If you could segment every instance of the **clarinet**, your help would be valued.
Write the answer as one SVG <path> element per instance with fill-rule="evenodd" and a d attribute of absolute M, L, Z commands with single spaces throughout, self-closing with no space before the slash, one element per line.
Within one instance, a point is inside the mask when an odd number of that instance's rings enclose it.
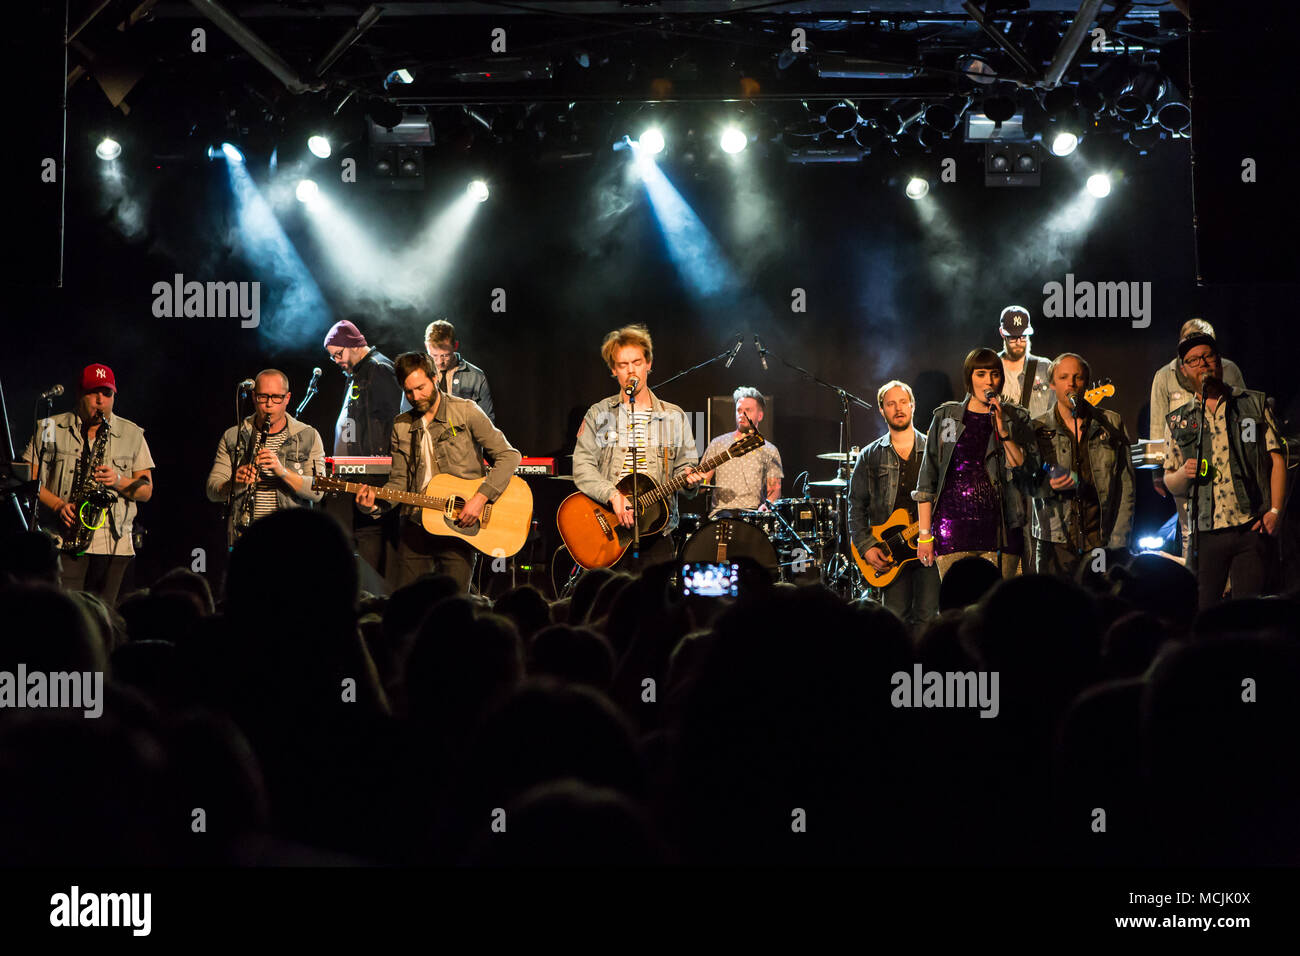
<path fill-rule="evenodd" d="M 95 472 L 105 461 L 108 439 L 108 426 L 101 410 L 90 423 L 92 427 L 98 425 L 98 431 L 89 458 L 84 467 L 77 472 L 70 500 L 75 509 L 74 532 L 71 538 L 63 538 L 60 551 L 67 554 L 83 554 L 90 545 L 96 531 L 102 526 L 108 511 L 116 501 L 117 496 L 93 477 Z"/>
<path fill-rule="evenodd" d="M 260 466 L 258 466 L 257 478 L 248 488 L 241 500 L 239 512 L 236 518 L 234 529 L 236 540 L 244 533 L 252 522 L 254 515 L 257 483 L 260 479 Z M 256 465 L 258 455 L 265 446 L 268 438 L 270 423 L 270 414 L 265 417 L 261 426 L 257 442 L 251 453 L 249 463 Z M 232 482 L 236 479 L 232 473 Z"/>

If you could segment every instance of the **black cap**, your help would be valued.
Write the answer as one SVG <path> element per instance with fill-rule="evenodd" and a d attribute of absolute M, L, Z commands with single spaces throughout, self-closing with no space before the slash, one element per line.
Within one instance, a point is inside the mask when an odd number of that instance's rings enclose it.
<path fill-rule="evenodd" d="M 1184 361 L 1187 354 L 1192 348 L 1202 345 L 1208 345 L 1217 356 L 1218 352 L 1217 343 L 1214 337 L 1208 334 L 1198 332 L 1188 336 L 1179 342 L 1177 352 L 1180 361 Z"/>
<path fill-rule="evenodd" d="M 1028 310 L 1022 306 L 1015 305 L 1007 307 L 1002 311 L 999 322 L 999 331 L 1003 337 L 1012 337 L 1031 336 L 1033 333 Z"/>

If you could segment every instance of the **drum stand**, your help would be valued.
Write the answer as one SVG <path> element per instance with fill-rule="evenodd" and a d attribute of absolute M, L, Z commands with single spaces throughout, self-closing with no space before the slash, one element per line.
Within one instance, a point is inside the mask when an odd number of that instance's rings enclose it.
<path fill-rule="evenodd" d="M 764 492 L 760 492 L 762 503 L 775 518 L 779 524 L 785 528 L 792 538 L 798 542 L 804 554 L 811 559 L 808 563 L 820 563 L 820 557 L 816 556 L 814 549 L 786 520 L 773 505 Z M 803 561 L 796 560 L 785 563 L 778 563 L 778 568 L 783 573 L 786 568 L 791 568 Z M 781 558 L 778 551 L 778 562 Z"/>

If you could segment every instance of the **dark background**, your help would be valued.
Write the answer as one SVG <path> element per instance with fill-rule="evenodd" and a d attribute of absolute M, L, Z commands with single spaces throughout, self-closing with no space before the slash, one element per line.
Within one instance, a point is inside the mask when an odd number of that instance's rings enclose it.
<path fill-rule="evenodd" d="M 706 300 L 691 294 L 670 258 L 643 189 L 626 181 L 627 154 L 610 152 L 580 166 L 548 166 L 432 150 L 423 192 L 380 193 L 361 185 L 323 185 L 364 227 L 399 247 L 458 195 L 472 175 L 488 175 L 493 191 L 467 232 L 446 281 L 430 301 L 411 307 L 356 299 L 325 261 L 302 207 L 290 201 L 279 220 L 322 291 L 325 308 L 309 313 L 276 308 L 286 289 L 240 240 L 224 163 L 159 162 L 124 141 L 124 199 L 107 195 L 93 151 L 104 112 L 75 106 L 69 117 L 64 277 L 62 288 L 33 288 L 26 270 L 47 260 L 48 230 L 23 228 L 49 212 L 51 187 L 24 179 L 17 192 L 6 329 L 2 379 L 16 447 L 30 435 L 34 395 L 56 381 L 73 390 L 82 366 L 104 361 L 118 374 L 118 413 L 145 426 L 156 464 L 157 494 L 140 512 L 150 534 L 136 573 L 141 583 L 190 557 L 193 547 L 221 548 L 216 506 L 206 502 L 202 486 L 219 436 L 234 420 L 235 383 L 265 367 L 283 368 L 300 398 L 313 364 L 324 368 L 319 394 L 304 416 L 330 447 L 344 384 L 321 347 L 330 323 L 360 308 L 372 317 L 362 330 L 388 356 L 420 347 L 423 326 L 446 315 L 460 331 L 463 354 L 488 372 L 500 427 L 526 456 L 569 452 L 580 412 L 612 388 L 598 351 L 603 333 L 631 321 L 649 325 L 656 343 L 651 384 L 725 349 L 739 331 L 747 345 L 730 371 L 715 364 L 659 393 L 692 412 L 705 410 L 706 398 L 749 383 L 778 398 L 787 496 L 801 470 L 828 479 L 834 467 L 813 457 L 837 446 L 840 407 L 837 397 L 781 365 L 784 358 L 873 402 L 878 385 L 895 376 L 914 385 L 922 431 L 935 404 L 962 395 L 960 368 L 969 348 L 1001 345 L 995 323 L 1005 304 L 1025 304 L 1033 315 L 1035 355 L 1082 352 L 1098 377 L 1112 378 L 1118 393 L 1106 403 L 1121 412 L 1132 437 L 1148 436 L 1147 401 L 1153 371 L 1172 357 L 1178 328 L 1188 317 L 1203 316 L 1215 324 L 1224 354 L 1241 364 L 1248 384 L 1274 395 L 1285 417 L 1296 403 L 1291 341 L 1294 285 L 1196 285 L 1191 153 L 1187 141 L 1163 142 L 1148 157 L 1086 138 L 1075 157 L 1047 160 L 1040 188 L 985 188 L 977 148 L 954 145 L 958 182 L 937 182 L 943 149 L 912 162 L 934 182 L 929 199 L 946 225 L 922 224 L 919 205 L 904 198 L 900 163 L 805 168 L 747 153 L 736 167 L 666 156 L 663 167 L 733 267 L 733 292 Z M 261 328 L 242 330 L 237 319 L 154 318 L 152 285 L 177 273 L 197 281 L 263 280 Z M 1044 319 L 1042 287 L 1068 273 L 1089 281 L 1151 281 L 1154 319 L 1144 330 L 1123 319 Z M 1051 215 L 1078 196 L 1088 172 L 1103 164 L 1122 175 L 1091 221 L 1063 234 L 1046 229 Z M 1173 513 L 1142 472 L 1136 533 L 1148 532 Z M 880 417 L 855 408 L 849 441 L 863 445 L 884 431 Z M 749 341 L 758 333 L 772 352 L 772 369 L 764 374 Z M 48 122 L 23 155 L 47 155 L 54 135 Z M 250 151 L 248 169 L 265 186 L 267 157 Z M 793 288 L 806 290 L 807 313 L 790 312 Z M 492 289 L 506 290 L 507 312 L 491 312 Z M 35 94 L 26 108 L 48 115 Z M 539 524 L 552 524 L 539 498 Z"/>

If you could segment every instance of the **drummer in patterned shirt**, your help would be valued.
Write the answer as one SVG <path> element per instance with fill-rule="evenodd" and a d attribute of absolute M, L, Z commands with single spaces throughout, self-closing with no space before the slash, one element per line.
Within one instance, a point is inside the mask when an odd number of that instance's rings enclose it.
<path fill-rule="evenodd" d="M 752 453 L 724 462 L 706 476 L 705 480 L 714 484 L 710 505 L 710 519 L 725 511 L 767 510 L 763 498 L 773 502 L 779 498 L 783 473 L 780 455 L 775 445 L 767 442 Z M 721 453 L 742 435 L 756 431 L 765 414 L 765 401 L 761 391 L 752 387 L 739 387 L 732 393 L 736 411 L 736 431 L 714 438 L 705 451 L 705 458 Z"/>

